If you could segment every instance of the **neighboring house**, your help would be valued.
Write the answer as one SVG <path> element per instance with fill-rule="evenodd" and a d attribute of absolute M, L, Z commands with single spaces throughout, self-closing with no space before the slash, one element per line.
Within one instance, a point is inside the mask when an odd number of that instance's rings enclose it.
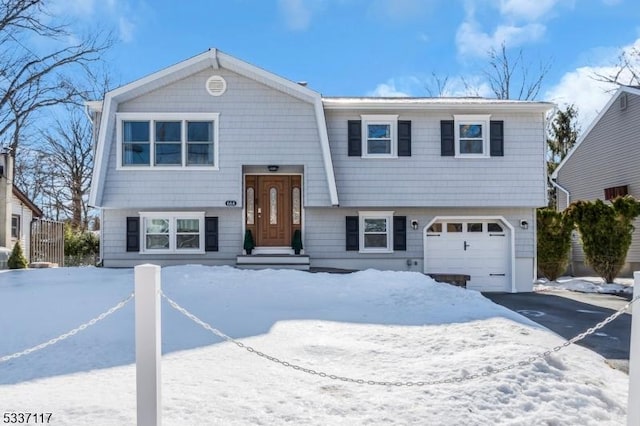
<path fill-rule="evenodd" d="M 42 211 L 22 192 L 18 188 L 13 185 L 13 171 L 14 159 L 11 153 L 0 153 L 0 247 L 4 247 L 11 250 L 17 241 L 20 241 L 25 255 L 28 260 L 30 259 L 30 225 L 33 219 L 43 216 Z"/>
<path fill-rule="evenodd" d="M 573 148 L 561 163 L 553 174 L 552 179 L 558 189 L 558 207 L 561 211 L 574 201 L 581 200 L 608 200 L 628 194 L 640 199 L 640 87 L 631 87 L 621 86 L 594 120 L 580 137 Z M 622 271 L 622 275 L 629 275 L 631 271 L 640 269 L 640 232 L 636 230 L 627 258 L 627 263 Z M 584 255 L 578 236 L 573 240 L 572 261 L 572 273 L 581 275 L 593 273 L 591 269 L 584 265 Z M 640 220 L 635 220 L 634 226 L 640 230 Z"/>
<path fill-rule="evenodd" d="M 90 204 L 101 209 L 101 256 L 105 267 L 118 267 L 150 262 L 166 265 L 192 263 L 257 267 L 285 263 L 289 266 L 356 269 L 370 268 L 470 275 L 467 288 L 491 291 L 531 291 L 536 259 L 535 208 L 546 205 L 545 152 L 545 113 L 553 106 L 549 103 L 471 98 L 326 98 L 316 92 L 214 49 L 107 93 L 103 102 L 88 103 L 88 109 L 99 126 Z M 294 256 L 290 245 L 296 229 L 302 231 L 303 255 Z M 245 230 L 252 232 L 257 247 L 249 257 L 243 252 Z"/>

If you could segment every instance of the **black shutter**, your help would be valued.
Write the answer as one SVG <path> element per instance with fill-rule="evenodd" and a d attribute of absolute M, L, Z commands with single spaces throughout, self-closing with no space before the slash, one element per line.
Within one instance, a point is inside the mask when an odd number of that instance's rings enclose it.
<path fill-rule="evenodd" d="M 346 216 L 346 251 L 355 251 L 359 250 L 359 216 Z"/>
<path fill-rule="evenodd" d="M 503 132 L 503 121 L 490 121 L 490 156 L 504 156 L 504 152 L 503 143 L 504 139 Z"/>
<path fill-rule="evenodd" d="M 218 217 L 205 217 L 205 251 L 209 252 L 212 251 L 218 251 Z"/>
<path fill-rule="evenodd" d="M 441 156 L 455 156 L 455 145 L 454 124 L 454 120 L 444 120 L 440 122 L 441 126 Z"/>
<path fill-rule="evenodd" d="M 362 154 L 362 125 L 360 120 L 348 120 L 348 156 L 356 156 L 360 157 Z"/>
<path fill-rule="evenodd" d="M 406 251 L 406 233 L 407 229 L 406 220 L 406 216 L 393 216 L 393 247 L 394 251 Z"/>
<path fill-rule="evenodd" d="M 398 156 L 411 156 L 411 121 L 398 121 Z"/>
<path fill-rule="evenodd" d="M 140 217 L 126 217 L 126 252 L 140 252 Z"/>

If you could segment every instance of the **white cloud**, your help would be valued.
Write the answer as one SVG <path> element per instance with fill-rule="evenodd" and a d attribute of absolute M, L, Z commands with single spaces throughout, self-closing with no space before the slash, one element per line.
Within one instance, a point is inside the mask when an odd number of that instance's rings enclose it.
<path fill-rule="evenodd" d="M 119 39 L 125 43 L 130 42 L 134 39 L 134 34 L 135 26 L 133 22 L 121 15 L 118 21 L 118 31 Z"/>
<path fill-rule="evenodd" d="M 285 20 L 288 28 L 294 30 L 304 30 L 308 28 L 311 20 L 311 12 L 303 0 L 279 0 L 279 6 L 284 14 Z"/>
<path fill-rule="evenodd" d="M 377 19 L 389 19 L 397 21 L 402 21 L 408 19 L 413 19 L 422 16 L 431 10 L 431 6 L 435 4 L 438 0 L 374 0 L 370 5 L 368 11 L 369 15 Z"/>
<path fill-rule="evenodd" d="M 478 76 L 467 76 L 463 77 L 459 76 L 449 77 L 436 81 L 437 77 L 432 76 L 419 76 L 414 75 L 391 78 L 384 83 L 378 84 L 375 89 L 367 93 L 367 96 L 392 97 L 430 96 L 455 97 L 477 96 L 484 97 L 490 97 L 492 96 L 490 87 L 482 77 Z M 445 87 L 438 87 L 439 84 Z"/>
<path fill-rule="evenodd" d="M 545 99 L 557 103 L 561 108 L 573 103 L 578 109 L 578 122 L 581 129 L 585 130 L 605 105 L 616 88 L 616 85 L 599 81 L 597 75 L 612 76 L 619 70 L 616 66 L 617 54 L 610 59 L 609 63 L 597 66 L 584 66 L 565 74 L 557 85 L 549 89 L 545 95 Z M 632 44 L 619 49 L 617 53 L 626 52 L 631 52 L 635 49 L 640 49 L 640 37 Z M 622 81 L 630 77 L 630 73 L 621 73 Z M 640 70 L 640 56 L 634 67 Z"/>
<path fill-rule="evenodd" d="M 287 27 L 291 30 L 298 31 L 302 31 L 309 28 L 313 15 L 321 11 L 324 7 L 327 0 L 278 0 L 279 8 L 284 16 Z"/>
<path fill-rule="evenodd" d="M 396 79 L 390 79 L 385 83 L 378 84 L 374 90 L 367 93 L 367 96 L 386 97 L 408 97 L 412 95 L 408 91 L 398 89 L 396 86 Z"/>
<path fill-rule="evenodd" d="M 538 40 L 545 34 L 546 28 L 543 24 L 533 23 L 522 26 L 506 25 L 498 25 L 492 35 L 481 30 L 478 23 L 473 20 L 467 20 L 459 26 L 456 36 L 456 42 L 458 53 L 462 56 L 484 56 L 492 49 L 499 49 L 503 43 L 510 47 L 515 47 Z"/>
<path fill-rule="evenodd" d="M 596 73 L 612 71 L 614 67 L 588 67 L 584 66 L 565 74 L 557 85 L 548 90 L 545 95 L 546 100 L 556 103 L 562 109 L 570 104 L 574 104 L 578 110 L 578 127 L 584 131 L 610 98 L 615 85 L 598 81 L 594 78 Z"/>
<path fill-rule="evenodd" d="M 528 21 L 536 21 L 538 20 L 550 12 L 561 0 L 500 0 L 500 13 L 505 16 L 515 19 L 520 19 Z"/>
<path fill-rule="evenodd" d="M 53 15 L 87 18 L 94 14 L 96 8 L 96 4 L 95 0 L 55 0 L 50 3 L 49 10 Z"/>

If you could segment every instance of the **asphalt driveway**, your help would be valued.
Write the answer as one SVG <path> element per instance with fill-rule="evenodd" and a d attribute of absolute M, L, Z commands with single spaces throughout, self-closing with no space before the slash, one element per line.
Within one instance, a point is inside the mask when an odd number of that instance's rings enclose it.
<path fill-rule="evenodd" d="M 549 293 L 483 293 L 483 295 L 494 302 L 521 314 L 553 331 L 567 340 L 595 325 L 623 307 L 628 301 L 617 296 L 596 294 L 586 294 L 571 292 L 553 292 Z M 598 353 L 608 360 L 612 366 L 628 372 L 628 366 L 630 342 L 631 315 L 624 313 L 615 320 L 578 343 L 580 345 Z"/>

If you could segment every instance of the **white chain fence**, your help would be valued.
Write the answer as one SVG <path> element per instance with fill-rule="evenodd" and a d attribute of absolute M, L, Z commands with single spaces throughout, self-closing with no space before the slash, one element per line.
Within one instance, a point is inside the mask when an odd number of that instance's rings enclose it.
<path fill-rule="evenodd" d="M 77 334 L 79 332 L 84 330 L 109 316 L 126 305 L 130 301 L 134 298 L 134 293 L 131 293 L 128 297 L 106 311 L 100 314 L 96 317 L 65 333 L 57 337 L 51 339 L 46 342 L 40 344 L 16 353 L 0 357 L 0 363 L 6 362 L 43 349 L 47 347 L 55 344 Z"/>
<path fill-rule="evenodd" d="M 167 301 L 170 306 L 206 330 L 218 337 L 260 357 L 294 370 L 329 379 L 360 384 L 387 386 L 426 386 L 443 384 L 458 383 L 495 375 L 505 371 L 527 366 L 538 360 L 543 360 L 550 355 L 582 340 L 613 321 L 625 312 L 640 296 L 636 296 L 623 307 L 602 321 L 592 327 L 559 345 L 541 353 L 531 356 L 526 359 L 501 367 L 463 376 L 429 381 L 388 381 L 370 380 L 336 375 L 298 365 L 278 358 L 262 352 L 231 337 L 202 320 L 170 298 L 162 291 L 161 296 Z M 96 317 L 67 332 L 40 344 L 16 353 L 0 357 L 0 363 L 6 362 L 43 349 L 71 337 L 106 318 L 123 307 L 135 297 L 133 292 L 128 297 Z"/>
<path fill-rule="evenodd" d="M 233 338 L 208 324 L 168 297 L 165 293 L 161 291 L 161 296 L 168 302 L 170 306 L 206 330 L 228 342 L 232 343 L 241 348 L 260 357 L 289 368 L 309 374 L 340 381 L 361 384 L 385 386 L 426 386 L 464 382 L 495 375 L 505 371 L 527 366 L 538 360 L 543 360 L 550 355 L 582 340 L 613 321 L 621 315 L 636 301 L 640 299 L 640 295 L 632 299 L 623 307 L 599 323 L 558 346 L 520 361 L 512 363 L 502 367 L 463 376 L 429 381 L 381 381 L 335 375 L 301 366 L 264 353 Z"/>

